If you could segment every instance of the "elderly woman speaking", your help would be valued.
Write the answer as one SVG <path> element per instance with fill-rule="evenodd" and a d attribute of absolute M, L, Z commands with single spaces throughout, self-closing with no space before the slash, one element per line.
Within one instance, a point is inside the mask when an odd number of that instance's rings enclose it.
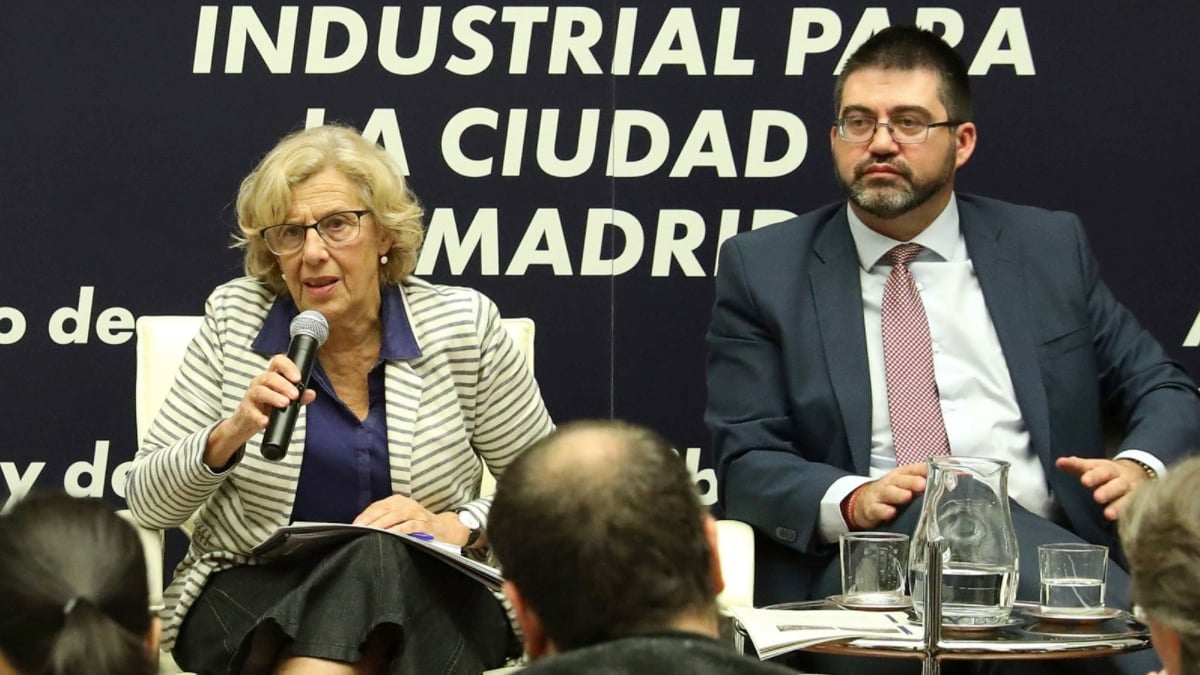
<path fill-rule="evenodd" d="M 491 499 L 478 496 L 483 460 L 497 476 L 524 447 L 553 429 L 535 382 L 490 300 L 470 289 L 429 284 L 412 276 L 423 235 L 422 211 L 393 159 L 349 127 L 325 126 L 291 134 L 270 151 L 241 185 L 236 205 L 247 276 L 219 286 L 208 299 L 202 328 L 188 349 L 175 382 L 138 453 L 128 479 L 127 500 L 136 519 L 149 527 L 175 527 L 196 513 L 191 545 L 166 593 L 167 610 L 163 641 L 184 668 L 200 672 L 314 672 L 474 673 L 503 663 L 515 644 L 503 606 L 486 588 L 387 534 L 371 534 L 319 553 L 265 564 L 250 551 L 279 527 L 298 521 L 345 522 L 430 535 L 480 556 L 487 542 L 484 525 Z M 328 338 L 317 352 L 308 389 L 300 391 L 301 369 L 288 358 L 289 326 L 298 313 L 314 309 L 328 320 Z M 264 460 L 261 447 L 271 411 L 302 402 L 293 434 L 281 461 Z"/>

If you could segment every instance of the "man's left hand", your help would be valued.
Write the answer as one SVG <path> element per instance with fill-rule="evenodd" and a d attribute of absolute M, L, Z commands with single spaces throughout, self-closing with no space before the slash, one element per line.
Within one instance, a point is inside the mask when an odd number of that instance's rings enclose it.
<path fill-rule="evenodd" d="M 1057 468 L 1068 473 L 1078 476 L 1082 484 L 1093 491 L 1095 502 L 1105 506 L 1104 515 L 1109 520 L 1117 520 L 1128 498 L 1140 484 L 1149 480 L 1141 466 L 1131 460 L 1088 459 L 1073 456 L 1057 458 L 1056 463 Z"/>

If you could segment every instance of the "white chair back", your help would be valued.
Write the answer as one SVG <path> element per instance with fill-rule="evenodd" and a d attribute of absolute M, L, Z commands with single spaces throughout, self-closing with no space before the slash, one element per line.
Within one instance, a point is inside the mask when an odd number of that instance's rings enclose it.
<path fill-rule="evenodd" d="M 536 327 L 532 319 L 523 317 L 501 319 L 501 324 L 514 342 L 519 351 L 523 354 L 531 375 L 534 371 L 534 347 Z"/>
<path fill-rule="evenodd" d="M 199 330 L 203 317 L 199 316 L 143 316 L 137 319 L 135 327 L 137 341 L 136 348 L 136 367 L 135 404 L 137 436 L 140 445 L 144 439 L 148 429 L 173 383 L 189 343 Z"/>

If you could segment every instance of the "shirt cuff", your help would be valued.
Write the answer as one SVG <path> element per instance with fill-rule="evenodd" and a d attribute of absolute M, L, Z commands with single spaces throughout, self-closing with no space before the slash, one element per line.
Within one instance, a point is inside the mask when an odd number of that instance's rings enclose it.
<path fill-rule="evenodd" d="M 1128 459 L 1136 461 L 1145 465 L 1153 469 L 1159 479 L 1165 478 L 1167 473 L 1167 467 L 1159 458 L 1148 452 L 1137 449 L 1128 449 L 1120 452 L 1114 456 L 1114 460 L 1121 459 Z"/>
<path fill-rule="evenodd" d="M 821 500 L 819 512 L 819 532 L 822 539 L 827 543 L 834 543 L 838 541 L 840 535 L 849 531 L 849 527 L 843 518 L 841 512 L 841 502 L 857 488 L 873 481 L 868 477 L 854 475 L 840 478 L 832 483 Z"/>

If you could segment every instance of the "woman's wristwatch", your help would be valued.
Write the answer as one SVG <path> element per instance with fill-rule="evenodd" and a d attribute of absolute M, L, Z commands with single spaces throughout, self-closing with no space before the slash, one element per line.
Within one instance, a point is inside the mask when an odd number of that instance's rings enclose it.
<path fill-rule="evenodd" d="M 475 514 L 466 509 L 460 509 L 456 511 L 459 522 L 469 529 L 469 535 L 467 541 L 461 548 L 470 548 L 474 543 L 478 541 L 482 533 L 483 524 Z"/>

